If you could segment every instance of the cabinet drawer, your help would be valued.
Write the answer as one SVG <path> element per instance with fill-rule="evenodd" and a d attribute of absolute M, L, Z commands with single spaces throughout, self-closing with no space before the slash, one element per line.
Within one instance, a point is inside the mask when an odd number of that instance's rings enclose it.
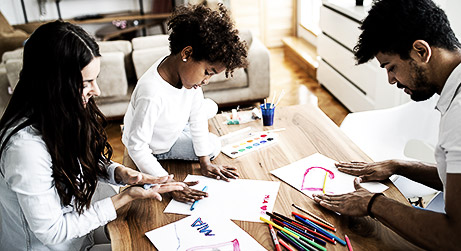
<path fill-rule="evenodd" d="M 324 60 L 328 63 L 346 78 L 353 83 L 368 96 L 373 99 L 375 95 L 376 84 L 381 83 L 387 80 L 386 72 L 378 66 L 377 60 L 373 60 L 365 64 L 357 65 L 353 53 L 340 45 L 325 35 L 321 34 L 318 38 L 318 53 L 321 57 Z"/>
<path fill-rule="evenodd" d="M 321 6 L 320 13 L 320 27 L 323 33 L 324 33 L 336 40 L 341 42 L 347 48 L 352 51 L 357 42 L 361 32 L 360 28 L 359 30 L 360 23 L 349 18 L 332 10 L 325 6 Z"/>
<path fill-rule="evenodd" d="M 370 110 L 374 109 L 374 105 L 373 101 L 342 76 L 338 73 L 326 63 L 321 59 L 317 72 L 317 78 L 320 84 L 324 86 L 339 100 L 352 112 Z"/>

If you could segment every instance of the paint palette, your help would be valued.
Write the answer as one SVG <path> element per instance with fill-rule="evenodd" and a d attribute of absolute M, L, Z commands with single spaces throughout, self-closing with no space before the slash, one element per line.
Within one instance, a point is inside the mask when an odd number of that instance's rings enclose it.
<path fill-rule="evenodd" d="M 261 133 L 256 133 L 246 138 L 227 145 L 222 147 L 221 151 L 226 155 L 232 158 L 236 158 L 254 151 L 259 150 L 264 147 L 270 145 L 274 144 L 277 140 L 277 135 L 274 133 L 269 133 L 259 132 Z"/>

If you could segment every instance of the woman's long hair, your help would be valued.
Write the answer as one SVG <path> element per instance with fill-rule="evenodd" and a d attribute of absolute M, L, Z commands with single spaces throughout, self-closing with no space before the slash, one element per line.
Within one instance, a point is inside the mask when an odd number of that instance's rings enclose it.
<path fill-rule="evenodd" d="M 104 128 L 106 120 L 92 99 L 84 106 L 82 97 L 83 81 L 81 70 L 95 58 L 100 56 L 98 44 L 80 27 L 65 22 L 55 21 L 41 26 L 33 33 L 24 46 L 23 66 L 18 83 L 0 123 L 0 142 L 4 142 L 0 147 L 0 157 L 12 135 L 27 126 L 32 126 L 40 132 L 43 139 L 51 156 L 53 175 L 56 189 L 63 205 L 71 205 L 72 198 L 77 211 L 81 214 L 85 208 L 88 208 L 99 178 L 108 178 L 108 173 L 102 164 L 108 164 L 112 154 L 112 148 L 108 143 Z M 6 133 L 9 128 L 14 128 L 10 133 Z M 4 171 L 0 170 L 2 176 Z"/>

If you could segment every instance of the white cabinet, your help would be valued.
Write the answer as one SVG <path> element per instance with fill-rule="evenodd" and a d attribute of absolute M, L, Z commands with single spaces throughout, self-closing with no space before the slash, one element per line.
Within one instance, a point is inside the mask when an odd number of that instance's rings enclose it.
<path fill-rule="evenodd" d="M 353 49 L 357 42 L 361 31 L 359 28 L 361 19 L 362 20 L 367 16 L 367 7 L 356 7 L 353 0 L 324 0 L 320 13 L 320 27 L 323 33 L 318 37 L 317 46 L 318 54 L 321 58 L 317 72 L 317 78 L 320 84 L 324 86 L 352 112 L 392 107 L 406 102 L 410 99 L 401 90 L 388 83 L 385 69 L 380 68 L 376 59 L 361 65 L 356 65 Z"/>

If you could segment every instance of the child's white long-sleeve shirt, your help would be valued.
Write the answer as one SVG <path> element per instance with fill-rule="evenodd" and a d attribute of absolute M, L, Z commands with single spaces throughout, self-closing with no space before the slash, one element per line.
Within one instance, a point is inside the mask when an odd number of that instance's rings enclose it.
<path fill-rule="evenodd" d="M 201 108 L 204 99 L 202 88 L 192 89 L 187 89 L 183 87 L 179 89 L 166 82 L 158 73 L 158 67 L 165 57 L 162 57 L 148 69 L 146 73 L 140 78 L 132 95 L 131 100 L 124 118 L 124 129 L 122 140 L 127 149 L 130 156 L 140 171 L 156 176 L 164 176 L 168 174 L 153 155 L 168 152 L 176 141 L 185 127 L 187 123 L 189 123 L 193 144 L 194 150 L 197 156 L 206 156 L 211 154 L 212 150 L 208 139 L 209 135 L 207 118 Z"/>

